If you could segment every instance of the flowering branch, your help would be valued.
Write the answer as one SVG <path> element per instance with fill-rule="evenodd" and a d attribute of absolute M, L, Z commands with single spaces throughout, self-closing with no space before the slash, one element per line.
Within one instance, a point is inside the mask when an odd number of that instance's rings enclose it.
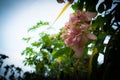
<path fill-rule="evenodd" d="M 72 47 L 72 48 L 76 53 L 76 58 L 80 58 L 83 54 L 84 52 L 84 48 L 85 44 L 89 41 L 87 40 L 97 40 L 97 37 L 89 31 L 93 28 L 91 28 L 91 24 L 88 24 L 89 21 L 92 21 L 92 18 L 96 16 L 96 13 L 90 12 L 81 12 L 80 10 L 76 10 L 75 15 L 74 13 L 70 14 L 70 17 L 69 22 L 66 23 L 64 28 L 63 28 L 61 37 L 64 41 L 64 43 L 65 43 L 67 47 Z"/>

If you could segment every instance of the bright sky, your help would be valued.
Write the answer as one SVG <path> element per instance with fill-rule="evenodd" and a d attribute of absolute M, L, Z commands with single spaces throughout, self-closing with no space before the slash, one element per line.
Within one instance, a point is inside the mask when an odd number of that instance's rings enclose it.
<path fill-rule="evenodd" d="M 26 69 L 29 70 L 31 69 L 28 67 L 23 67 L 23 63 L 21 62 L 25 59 L 23 58 L 25 57 L 21 56 L 21 52 L 24 50 L 27 45 L 26 44 L 22 39 L 22 38 L 27 36 L 28 35 L 27 30 L 30 26 L 31 27 L 37 23 L 38 21 L 43 20 L 41 21 L 46 21 L 50 22 L 51 25 L 52 23 L 58 14 L 64 6 L 66 4 L 59 4 L 55 1 L 57 0 L 51 0 L 51 3 L 50 0 L 2 0 L 4 1 L 0 1 L 0 18 L 1 16 L 0 23 L 0 53 L 1 53 L 5 54 L 9 56 L 9 59 L 7 60 L 6 61 L 7 64 L 15 64 L 17 66 L 21 67 L 26 70 Z M 73 9 L 69 8 L 56 23 L 53 27 L 58 28 L 61 26 L 63 26 L 66 21 L 68 21 L 69 14 L 73 11 L 71 10 Z"/>

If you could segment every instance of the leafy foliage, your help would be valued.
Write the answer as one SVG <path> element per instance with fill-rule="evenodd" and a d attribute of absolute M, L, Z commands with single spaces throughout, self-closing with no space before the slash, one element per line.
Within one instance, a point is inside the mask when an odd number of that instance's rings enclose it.
<path fill-rule="evenodd" d="M 81 10 L 82 11 L 85 7 L 87 12 L 88 11 L 95 12 L 96 10 L 96 5 L 98 2 L 98 0 L 79 0 L 73 4 L 72 7 L 74 10 Z"/>
<path fill-rule="evenodd" d="M 28 33 L 30 31 L 36 30 L 34 29 L 40 28 L 38 27 L 45 25 L 43 26 L 48 25 L 50 24 L 48 22 L 44 22 L 40 21 L 36 23 L 37 24 L 32 27 L 28 29 Z"/>
<path fill-rule="evenodd" d="M 23 72 L 21 68 L 17 67 L 15 67 L 15 66 L 11 64 L 12 65 L 8 65 L 4 63 L 4 60 L 8 58 L 9 57 L 3 54 L 0 54 L 0 80 L 9 80 L 7 79 L 12 80 L 23 80 L 22 75 Z"/>
<path fill-rule="evenodd" d="M 68 78 L 64 76 L 66 75 L 67 76 L 73 77 L 73 79 L 77 78 L 72 75 L 72 74 L 76 75 L 78 74 L 82 77 L 76 77 L 79 79 L 83 79 L 87 77 L 82 78 L 84 77 L 82 76 L 88 76 L 86 75 L 88 64 L 89 56 L 88 54 L 84 55 L 85 57 L 84 56 L 81 60 L 79 59 L 77 60 L 75 57 L 74 55 L 74 51 L 69 47 L 66 47 L 64 43 L 64 42 L 60 36 L 61 34 L 61 30 L 59 33 L 50 35 L 50 34 L 43 32 L 39 33 L 39 39 L 35 41 L 30 43 L 30 42 L 27 43 L 31 45 L 25 49 L 22 53 L 22 55 L 26 55 L 26 59 L 24 60 L 24 64 L 27 65 L 29 65 L 34 66 L 37 73 L 39 75 L 43 77 L 47 77 L 46 78 L 50 77 L 55 79 L 59 78 L 59 79 L 61 78 L 66 79 Z M 79 61 L 81 62 L 78 64 L 78 63 L 75 62 Z M 72 72 L 71 73 L 71 74 L 68 73 Z M 82 73 L 82 75 L 80 74 L 81 73 Z M 75 66 L 77 67 L 74 67 Z M 79 72 L 80 71 L 80 73 Z"/>
<path fill-rule="evenodd" d="M 34 67 L 36 71 L 35 72 L 30 74 L 26 72 L 26 74 L 31 75 L 35 75 L 39 76 L 39 79 L 34 77 L 31 77 L 31 79 L 42 80 L 40 79 L 53 80 L 79 80 L 105 80 L 115 80 L 120 79 L 119 76 L 118 72 L 120 72 L 119 56 L 120 56 L 119 52 L 119 47 L 120 47 L 119 43 L 120 37 L 120 18 L 119 20 L 120 14 L 120 3 L 112 0 L 105 0 L 99 3 L 99 6 L 98 4 L 99 0 L 77 0 L 79 1 L 73 3 L 72 5 L 72 9 L 75 10 L 79 10 L 84 11 L 84 9 L 87 11 L 92 12 L 96 12 L 97 16 L 95 17 L 91 23 L 92 24 L 93 34 L 97 35 L 97 41 L 89 41 L 84 48 L 84 54 L 80 59 L 76 59 L 74 55 L 75 52 L 73 51 L 71 47 L 66 47 L 63 40 L 62 40 L 60 36 L 61 34 L 61 30 L 59 33 L 51 35 L 47 33 L 44 32 L 44 31 L 39 34 L 39 39 L 31 43 L 31 42 L 28 41 L 33 38 L 29 37 L 30 38 L 22 38 L 27 41 L 30 46 L 26 47 L 26 48 L 22 53 L 22 55 L 26 55 L 26 59 L 24 60 L 24 64 L 34 66 Z M 28 29 L 28 31 L 34 30 L 40 27 L 40 26 L 49 25 L 47 22 L 43 22 L 41 21 L 31 28 Z M 104 59 L 103 63 L 99 64 L 98 59 L 100 54 L 104 55 Z M 89 55 L 88 54 L 90 50 L 93 54 Z M 26 75 L 25 79 L 30 79 Z"/>

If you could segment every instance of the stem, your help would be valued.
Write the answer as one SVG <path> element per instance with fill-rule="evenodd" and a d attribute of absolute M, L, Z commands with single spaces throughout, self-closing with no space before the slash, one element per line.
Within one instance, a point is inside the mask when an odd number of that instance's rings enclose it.
<path fill-rule="evenodd" d="M 76 72 L 78 70 L 79 60 L 78 58 L 74 68 L 74 72 Z"/>
<path fill-rule="evenodd" d="M 74 78 L 76 75 L 76 71 L 78 70 L 79 62 L 79 58 L 78 58 L 75 64 L 74 69 L 73 79 L 71 80 L 75 80 L 75 78 Z"/>

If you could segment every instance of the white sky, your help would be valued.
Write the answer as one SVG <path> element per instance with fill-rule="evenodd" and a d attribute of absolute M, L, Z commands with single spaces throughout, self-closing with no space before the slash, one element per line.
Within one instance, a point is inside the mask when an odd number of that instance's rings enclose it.
<path fill-rule="evenodd" d="M 0 46 L 0 53 L 1 53 L 5 54 L 9 56 L 9 59 L 7 60 L 6 61 L 7 64 L 15 64 L 17 66 L 21 67 L 26 70 L 28 70 L 31 68 L 27 67 L 23 67 L 23 63 L 21 62 L 25 59 L 23 58 L 25 57 L 21 56 L 21 52 L 24 50 L 27 45 L 25 43 L 22 39 L 22 38 L 27 36 L 28 35 L 27 30 L 28 28 L 33 26 L 34 25 L 39 21 L 41 20 L 44 21 L 49 21 L 52 25 L 52 23 L 58 14 L 64 6 L 66 4 L 59 4 L 55 1 L 57 0 L 52 0 L 50 3 L 49 0 L 29 0 L 25 2 L 25 3 L 21 1 L 21 3 L 12 3 L 10 7 L 9 4 L 7 8 L 4 8 L 7 10 L 3 10 L 4 15 L 1 16 L 5 19 L 2 21 L 2 28 L 0 38 L 1 36 L 2 41 L 0 41 L 0 44 L 3 44 L 1 45 Z M 69 14 L 73 11 L 71 10 L 73 9 L 69 8 L 56 23 L 53 27 L 58 28 L 61 26 L 64 26 L 64 24 L 67 20 L 68 21 Z M 11 8 L 8 8 L 9 7 Z"/>

